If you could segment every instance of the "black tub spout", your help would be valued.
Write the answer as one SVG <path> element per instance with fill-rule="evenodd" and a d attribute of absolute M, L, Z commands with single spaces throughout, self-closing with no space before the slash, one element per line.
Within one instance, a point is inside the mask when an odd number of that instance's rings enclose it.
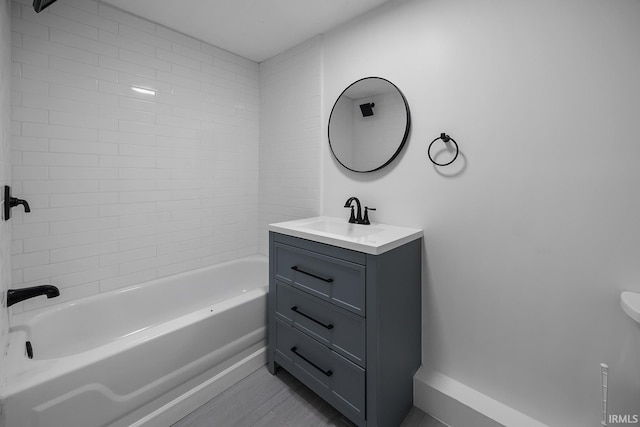
<path fill-rule="evenodd" d="M 51 285 L 41 285 L 32 287 L 17 289 L 11 289 L 7 290 L 7 307 L 22 301 L 41 295 L 45 295 L 49 298 L 56 297 L 60 295 L 59 289 L 55 286 Z"/>
<path fill-rule="evenodd" d="M 10 200 L 10 206 L 13 207 L 20 205 L 23 205 L 25 213 L 30 213 L 30 207 L 27 201 L 25 200 L 12 197 Z"/>

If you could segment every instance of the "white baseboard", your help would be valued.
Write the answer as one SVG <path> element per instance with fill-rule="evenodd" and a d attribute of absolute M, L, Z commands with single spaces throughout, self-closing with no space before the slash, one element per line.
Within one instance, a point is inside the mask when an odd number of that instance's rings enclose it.
<path fill-rule="evenodd" d="M 549 427 L 544 424 L 493 399 L 453 379 L 438 372 L 427 370 L 422 366 L 414 377 L 414 406 L 420 409 L 452 427 Z"/>

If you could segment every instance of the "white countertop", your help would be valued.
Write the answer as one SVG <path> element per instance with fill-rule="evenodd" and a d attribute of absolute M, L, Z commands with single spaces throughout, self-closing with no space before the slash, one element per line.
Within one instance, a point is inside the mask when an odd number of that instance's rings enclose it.
<path fill-rule="evenodd" d="M 347 219 L 322 216 L 270 224 L 267 230 L 279 233 L 366 253 L 374 255 L 378 255 L 400 246 L 406 243 L 423 237 L 423 230 L 376 223 L 369 225 L 350 224 Z"/>

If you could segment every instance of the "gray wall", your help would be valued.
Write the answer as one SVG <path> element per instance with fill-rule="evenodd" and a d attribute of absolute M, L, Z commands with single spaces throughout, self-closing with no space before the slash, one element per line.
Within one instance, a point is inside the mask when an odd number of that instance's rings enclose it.
<path fill-rule="evenodd" d="M 597 425 L 601 419 L 600 362 L 609 363 L 610 414 L 638 414 L 640 398 L 640 336 L 638 326 L 619 308 L 621 290 L 640 290 L 640 199 L 639 194 L 640 76 L 640 2 L 629 0 L 612 2 L 588 1 L 407 0 L 391 3 L 324 36 L 324 112 L 344 88 L 358 78 L 374 75 L 390 79 L 405 93 L 412 111 L 413 127 L 405 152 L 387 169 L 365 176 L 348 173 L 333 160 L 323 140 L 323 214 L 344 217 L 343 200 L 352 195 L 377 209 L 372 220 L 425 229 L 423 301 L 423 364 L 552 427 Z M 427 145 L 444 131 L 456 139 L 464 156 L 449 167 L 436 170 L 426 156 Z"/>
<path fill-rule="evenodd" d="M 320 35 L 260 64 L 260 228 L 259 237 L 260 253 L 268 253 L 268 235 L 266 227 L 271 223 L 320 215 L 320 143 L 325 132 L 321 124 L 321 53 L 322 39 Z"/>

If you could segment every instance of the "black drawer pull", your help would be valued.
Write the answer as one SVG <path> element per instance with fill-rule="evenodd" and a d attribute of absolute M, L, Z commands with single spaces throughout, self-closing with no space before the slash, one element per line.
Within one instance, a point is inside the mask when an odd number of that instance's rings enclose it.
<path fill-rule="evenodd" d="M 327 329 L 333 329 L 334 326 L 331 324 L 326 324 L 319 321 L 304 313 L 299 310 L 297 306 L 294 306 L 290 308 L 290 309 L 295 312 Z"/>
<path fill-rule="evenodd" d="M 326 371 L 319 367 L 319 366 L 312 362 L 308 359 L 297 352 L 297 346 L 296 348 L 295 346 L 291 348 L 291 352 L 292 352 L 308 363 L 328 377 L 329 377 L 334 373 L 330 370 Z"/>
<path fill-rule="evenodd" d="M 326 282 L 329 283 L 333 282 L 333 279 L 329 277 L 325 277 L 306 271 L 302 269 L 297 266 L 292 266 L 291 269 L 293 270 L 301 273 L 318 279 Z"/>

